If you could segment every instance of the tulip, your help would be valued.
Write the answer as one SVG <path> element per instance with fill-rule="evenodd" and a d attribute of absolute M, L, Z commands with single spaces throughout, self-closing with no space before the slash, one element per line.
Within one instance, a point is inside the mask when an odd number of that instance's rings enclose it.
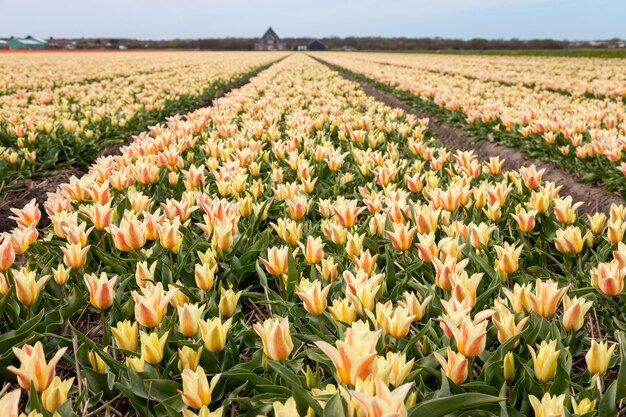
<path fill-rule="evenodd" d="M 322 261 L 324 253 L 323 249 L 325 245 L 320 237 L 314 238 L 312 236 L 308 236 L 307 239 L 306 248 L 301 242 L 297 242 L 302 250 L 304 255 L 307 262 L 312 265 L 317 264 Z"/>
<path fill-rule="evenodd" d="M 155 261 L 148 267 L 147 261 L 143 261 L 136 264 L 136 269 L 135 278 L 138 286 L 144 288 L 148 283 L 155 284 L 155 274 L 157 265 L 157 261 Z"/>
<path fill-rule="evenodd" d="M 410 228 L 410 224 L 393 223 L 392 226 L 394 230 L 393 232 L 387 231 L 386 233 L 395 249 L 403 252 L 408 250 L 411 247 L 414 235 L 417 231 L 417 227 Z"/>
<path fill-rule="evenodd" d="M 125 252 L 129 252 L 133 250 L 140 249 L 145 246 L 147 238 L 147 230 L 145 224 L 141 222 L 136 218 L 123 218 L 118 227 L 113 224 L 108 225 L 108 230 L 112 237 L 114 244 L 117 249 Z"/>
<path fill-rule="evenodd" d="M 483 222 L 478 225 L 472 223 L 468 226 L 469 228 L 469 241 L 471 245 L 474 249 L 481 250 L 483 246 L 488 246 L 489 241 L 491 234 L 496 227 L 495 225 L 489 226 Z"/>
<path fill-rule="evenodd" d="M 432 353 L 445 371 L 446 376 L 456 384 L 459 385 L 465 382 L 468 376 L 468 360 L 463 354 L 454 352 L 449 346 L 447 349 L 447 360 L 442 357 L 437 351 Z"/>
<path fill-rule="evenodd" d="M 593 304 L 593 301 L 577 297 L 570 299 L 566 293 L 563 298 L 563 313 L 562 320 L 563 328 L 567 331 L 579 331 L 583 326 L 586 314 Z"/>
<path fill-rule="evenodd" d="M 333 258 L 329 256 L 321 262 L 322 266 L 321 268 L 316 264 L 316 269 L 321 276 L 327 281 L 332 283 L 336 281 L 338 276 L 338 264 L 336 264 Z"/>
<path fill-rule="evenodd" d="M 160 338 L 156 332 L 148 334 L 142 331 L 140 332 L 141 347 L 141 354 L 144 360 L 149 363 L 155 365 L 161 362 L 163 358 L 163 351 L 169 335 L 169 331 L 163 334 Z"/>
<path fill-rule="evenodd" d="M 529 293 L 532 310 L 543 317 L 548 318 L 552 317 L 555 313 L 559 303 L 564 294 L 567 292 L 567 287 L 558 289 L 558 283 L 554 281 L 550 280 L 544 282 L 539 279 L 537 279 L 535 283 L 535 293 Z"/>
<path fill-rule="evenodd" d="M 521 333 L 529 317 L 524 317 L 517 325 L 515 322 L 515 317 L 509 310 L 505 308 L 492 317 L 492 321 L 498 330 L 498 339 L 500 343 L 504 343 L 511 338 Z M 514 349 L 519 343 L 519 339 L 512 346 Z"/>
<path fill-rule="evenodd" d="M 349 258 L 354 258 L 360 256 L 363 250 L 363 242 L 365 235 L 359 235 L 358 233 L 354 233 L 348 232 L 346 241 L 345 246 L 345 251 Z"/>
<path fill-rule="evenodd" d="M 264 265 L 268 273 L 275 276 L 280 276 L 288 273 L 288 252 L 289 248 L 286 246 L 282 246 L 281 248 L 275 247 L 268 249 L 268 260 L 260 258 L 261 261 Z"/>
<path fill-rule="evenodd" d="M 457 343 L 457 351 L 467 357 L 476 357 L 485 349 L 486 341 L 486 328 L 488 323 L 484 320 L 476 323 L 472 322 L 468 316 L 462 316 L 460 328 L 455 325 L 450 319 L 443 319 L 450 329 Z"/>
<path fill-rule="evenodd" d="M 528 348 L 533 359 L 535 377 L 539 382 L 544 383 L 551 381 L 555 377 L 558 357 L 559 357 L 560 351 L 556 349 L 556 340 L 549 341 L 551 342 L 542 341 L 538 348 L 538 353 L 529 345 Z"/>
<path fill-rule="evenodd" d="M 29 271 L 25 268 L 21 268 L 21 269 L 13 271 L 13 277 L 15 285 L 17 299 L 25 306 L 29 307 L 35 304 L 39 298 L 41 291 L 47 282 L 50 276 L 46 275 L 36 280 L 36 271 Z"/>
<path fill-rule="evenodd" d="M 66 266 L 77 270 L 81 268 L 85 265 L 86 261 L 87 253 L 89 252 L 90 246 L 83 247 L 80 243 L 77 244 L 67 243 L 65 247 L 60 248 L 64 255 L 63 260 Z"/>
<path fill-rule="evenodd" d="M 596 402 L 595 398 L 592 402 L 589 398 L 585 398 L 578 402 L 572 396 L 571 401 L 573 414 L 582 415 L 593 412 L 595 410 Z"/>
<path fill-rule="evenodd" d="M 308 313 L 314 316 L 321 316 L 327 307 L 327 297 L 331 287 L 330 284 L 321 289 L 321 281 L 317 280 L 315 282 L 304 285 L 301 284 L 299 290 L 294 293 L 300 298 L 304 305 L 304 307 Z"/>
<path fill-rule="evenodd" d="M 507 288 L 502 288 L 502 290 L 509 301 L 513 311 L 515 314 L 524 313 L 532 309 L 531 294 L 531 284 L 525 284 L 521 286 L 516 283 L 513 288 L 513 291 Z"/>
<path fill-rule="evenodd" d="M 173 291 L 174 295 L 170 301 L 173 307 L 177 307 L 182 306 L 189 303 L 189 298 L 179 289 L 185 285 L 180 281 L 176 281 L 176 285 L 168 284 L 168 290 Z"/>
<path fill-rule="evenodd" d="M 198 287 L 200 289 L 203 291 L 209 291 L 213 287 L 215 274 L 217 270 L 218 266 L 217 264 L 211 265 L 208 263 L 201 264 L 195 264 L 195 280 Z"/>
<path fill-rule="evenodd" d="M 202 318 L 203 313 L 206 306 L 204 305 L 200 306 L 197 304 L 192 305 L 187 303 L 182 306 L 178 306 L 177 309 L 179 320 L 179 329 L 182 334 L 187 337 L 194 337 L 200 330 L 199 322 Z"/>
<path fill-rule="evenodd" d="M 21 394 L 20 389 L 16 389 L 0 397 L 0 415 L 7 417 L 18 417 L 19 409 L 19 405 Z"/>
<path fill-rule="evenodd" d="M 212 393 L 220 377 L 220 374 L 214 375 L 209 385 L 206 374 L 202 367 L 198 366 L 196 370 L 194 371 L 188 368 L 184 369 L 181 375 L 182 376 L 183 390 L 179 391 L 182 396 L 183 402 L 188 406 L 195 409 L 200 409 L 204 406 L 208 406 L 211 402 Z"/>
<path fill-rule="evenodd" d="M 139 357 L 126 357 L 125 361 L 126 365 L 128 368 L 133 370 L 136 372 L 144 372 L 145 368 L 145 360 L 143 356 Z"/>
<path fill-rule="evenodd" d="M 56 269 L 52 267 L 53 277 L 55 281 L 59 286 L 63 286 L 68 281 L 70 276 L 71 268 L 66 268 L 61 264 L 59 264 Z"/>
<path fill-rule="evenodd" d="M 391 392 L 386 384 L 379 379 L 375 379 L 376 392 L 376 396 L 371 396 L 362 392 L 350 391 L 352 397 L 359 407 L 364 417 L 401 416 L 407 416 L 407 410 L 404 401 L 414 383 L 409 383 L 402 385 Z"/>
<path fill-rule="evenodd" d="M 399 306 L 394 309 L 390 302 L 386 306 L 379 303 L 376 308 L 377 312 L 377 320 L 384 329 L 385 333 L 397 339 L 405 337 L 409 332 L 411 324 L 416 318 L 416 316 L 410 315 L 409 311 L 406 307 Z"/>
<path fill-rule="evenodd" d="M 581 231 L 578 227 L 574 226 L 570 226 L 566 229 L 558 229 L 556 232 L 556 236 L 554 239 L 555 246 L 558 251 L 562 253 L 572 253 L 577 254 L 581 252 L 584 244 L 582 237 Z"/>
<path fill-rule="evenodd" d="M 598 289 L 607 296 L 613 297 L 622 293 L 624 286 L 624 278 L 626 273 L 626 269 L 620 269 L 620 265 L 619 260 L 615 259 L 607 263 L 599 263 L 597 267 L 591 268 L 590 272 L 591 276 L 591 282 L 592 286 Z"/>
<path fill-rule="evenodd" d="M 200 361 L 203 348 L 201 346 L 199 349 L 195 350 L 188 346 L 183 346 L 183 348 L 178 350 L 179 363 L 178 366 L 181 371 L 188 368 L 192 370 L 192 371 L 196 371 Z"/>
<path fill-rule="evenodd" d="M 275 401 L 272 406 L 275 417 L 300 417 L 300 414 L 298 413 L 296 401 L 295 401 L 294 397 L 291 397 L 283 404 L 278 401 Z"/>
<path fill-rule="evenodd" d="M 607 230 L 607 238 L 611 243 L 616 244 L 622 242 L 624 238 L 624 234 L 626 231 L 626 222 L 622 221 L 623 220 L 619 220 L 614 222 L 609 220 Z"/>
<path fill-rule="evenodd" d="M 10 236 L 7 232 L 0 235 L 0 272 L 7 271 L 13 264 L 15 260 L 16 255 Z"/>
<path fill-rule="evenodd" d="M 453 297 L 460 301 L 468 298 L 472 307 L 476 304 L 476 293 L 482 279 L 484 273 L 475 273 L 470 277 L 465 270 L 460 273 L 454 273 L 450 274 L 450 280 L 452 288 L 451 291 Z"/>
<path fill-rule="evenodd" d="M 133 352 L 137 351 L 138 341 L 138 323 L 136 322 L 131 323 L 130 321 L 126 320 L 118 322 L 116 326 L 111 328 L 112 333 L 118 348 L 127 350 Z"/>
<path fill-rule="evenodd" d="M 535 225 L 535 219 L 538 212 L 537 210 L 526 210 L 520 207 L 515 215 L 511 215 L 516 221 L 521 232 L 524 233 L 529 233 L 534 229 Z"/>
<path fill-rule="evenodd" d="M 401 353 L 387 352 L 386 357 L 378 357 L 377 362 L 377 371 L 380 375 L 380 370 L 384 370 L 386 376 L 381 378 L 387 383 L 397 387 L 403 383 L 410 373 L 416 360 L 414 358 L 407 362 L 405 353 Z"/>
<path fill-rule="evenodd" d="M 20 387 L 26 390 L 30 390 L 31 386 L 38 392 L 44 391 L 51 383 L 54 378 L 56 365 L 62 357 L 67 348 L 61 348 L 47 364 L 46 361 L 42 343 L 38 342 L 33 346 L 26 344 L 21 348 L 13 347 L 13 352 L 20 362 L 20 368 L 16 368 L 12 366 L 7 367 L 6 369 L 16 375 Z"/>
<path fill-rule="evenodd" d="M 349 229 L 354 226 L 358 219 L 358 215 L 364 211 L 366 207 L 357 208 L 358 201 L 354 200 L 338 199 L 333 209 L 335 214 L 337 218 L 338 223 L 344 228 Z"/>
<path fill-rule="evenodd" d="M 279 237 L 290 247 L 295 247 L 301 236 L 303 228 L 303 223 L 298 223 L 290 219 L 284 219 L 280 218 L 277 220 L 277 224 L 271 223 L 270 225 L 276 232 Z"/>
<path fill-rule="evenodd" d="M 513 352 L 509 352 L 504 356 L 503 367 L 503 372 L 505 380 L 509 383 L 511 383 L 515 380 L 516 374 L 514 356 Z"/>
<path fill-rule="evenodd" d="M 565 414 L 564 406 L 565 394 L 551 396 L 550 393 L 545 393 L 541 401 L 536 397 L 532 395 L 529 396 L 529 400 L 534 411 L 535 417 L 551 417 L 564 416 Z"/>
<path fill-rule="evenodd" d="M 132 290 L 131 294 L 135 302 L 135 319 L 142 325 L 146 327 L 151 328 L 158 326 L 167 312 L 167 307 L 169 302 L 176 292 L 171 290 L 164 294 L 163 285 L 159 283 L 155 285 L 149 284 L 144 288 L 142 288 L 142 294 Z"/>
<path fill-rule="evenodd" d="M 210 411 L 206 406 L 202 406 L 199 410 L 197 414 L 192 411 L 188 409 L 183 409 L 182 411 L 183 417 L 223 417 L 224 406 L 219 408 L 214 411 Z"/>
<path fill-rule="evenodd" d="M 369 330 L 369 326 L 361 321 L 353 323 L 344 335 L 344 341 L 338 340 L 335 347 L 324 341 L 314 342 L 331 360 L 335 366 L 337 373 L 338 381 L 343 384 L 355 386 L 358 379 L 364 379 L 375 372 L 377 354 L 376 349 L 376 345 L 381 335 L 380 330 L 373 332 Z"/>
<path fill-rule="evenodd" d="M 433 297 L 431 294 L 427 297 L 420 303 L 421 295 L 411 292 L 405 291 L 403 295 L 404 297 L 404 301 L 398 301 L 398 305 L 405 307 L 409 310 L 409 314 L 415 316 L 415 321 L 421 320 L 424 316 L 426 312 L 426 309 Z"/>
<path fill-rule="evenodd" d="M 2 295 L 6 295 L 10 290 L 10 285 L 9 281 L 7 277 L 4 273 L 0 272 L 0 294 Z"/>
<path fill-rule="evenodd" d="M 39 205 L 34 197 L 30 202 L 21 209 L 11 208 L 10 210 L 16 217 L 10 216 L 9 219 L 15 220 L 20 228 L 27 228 L 34 224 L 35 226 L 39 223 L 41 216 L 41 212 L 39 209 Z"/>
<path fill-rule="evenodd" d="M 92 369 L 99 373 L 104 374 L 106 371 L 106 366 L 104 361 L 99 354 L 95 351 L 91 350 L 90 352 L 89 350 L 88 358 Z"/>
<path fill-rule="evenodd" d="M 221 294 L 219 304 L 219 309 L 220 315 L 226 318 L 232 317 L 236 312 L 238 302 L 241 295 L 242 291 L 235 292 L 231 289 L 225 290 L 224 291 L 222 287 Z"/>
<path fill-rule="evenodd" d="M 607 218 L 605 214 L 596 212 L 593 216 L 587 215 L 588 219 L 589 227 L 593 234 L 597 236 L 603 234 L 604 229 Z"/>
<path fill-rule="evenodd" d="M 95 203 L 91 206 L 84 206 L 80 208 L 80 211 L 86 215 L 90 219 L 93 224 L 94 228 L 99 231 L 103 231 L 104 230 L 111 225 L 115 213 L 111 206 L 112 201 L 108 201 L 105 205 L 98 202 Z"/>
<path fill-rule="evenodd" d="M 261 337 L 263 344 L 264 354 L 271 359 L 277 361 L 282 361 L 286 359 L 293 349 L 293 344 L 291 336 L 289 332 L 289 325 L 288 318 L 272 318 L 264 321 L 263 324 L 255 323 L 253 327 L 256 333 Z"/>
<path fill-rule="evenodd" d="M 563 224 L 567 224 L 576 222 L 577 217 L 576 210 L 584 203 L 580 202 L 572 205 L 572 196 L 568 196 L 564 198 L 558 198 L 554 199 L 554 212 L 558 221 Z"/>
<path fill-rule="evenodd" d="M 204 345 L 209 351 L 214 353 L 221 352 L 225 347 L 227 339 L 227 333 L 232 324 L 232 319 L 228 319 L 223 324 L 220 319 L 217 317 L 207 321 L 201 320 L 198 321 L 202 335 L 202 340 L 204 341 Z"/>
<path fill-rule="evenodd" d="M 72 386 L 74 379 L 73 377 L 63 381 L 56 375 L 48 388 L 42 392 L 41 402 L 49 413 L 54 413 L 57 408 L 67 401 L 69 391 Z"/>
<path fill-rule="evenodd" d="M 599 343 L 594 340 L 591 341 L 591 346 L 585 356 L 586 363 L 589 370 L 592 375 L 603 376 L 607 371 L 609 364 L 614 352 L 616 345 L 614 344 L 609 347 L 606 341 Z"/>
<path fill-rule="evenodd" d="M 505 275 L 511 274 L 517 271 L 519 267 L 519 258 L 524 245 L 523 244 L 518 246 L 514 245 L 511 245 L 506 241 L 503 246 L 496 245 L 495 247 L 498 257 L 496 264 L 496 269 L 503 272 Z"/>
<path fill-rule="evenodd" d="M 159 238 L 160 245 L 164 248 L 169 250 L 176 255 L 179 251 L 182 244 L 183 239 L 182 234 L 179 229 L 181 225 L 180 220 L 177 218 L 172 221 L 166 218 L 162 223 L 158 223 L 157 227 Z"/>
<path fill-rule="evenodd" d="M 107 272 L 102 272 L 99 279 L 95 274 L 85 274 L 84 279 L 90 294 L 90 301 L 92 306 L 100 310 L 105 310 L 112 306 L 115 295 L 114 287 L 117 279 L 115 275 L 110 281 L 106 273 Z"/>
<path fill-rule="evenodd" d="M 334 299 L 332 305 L 328 309 L 335 322 L 342 322 L 348 325 L 352 324 L 356 319 L 356 310 L 350 299 L 345 298 L 343 299 Z"/>

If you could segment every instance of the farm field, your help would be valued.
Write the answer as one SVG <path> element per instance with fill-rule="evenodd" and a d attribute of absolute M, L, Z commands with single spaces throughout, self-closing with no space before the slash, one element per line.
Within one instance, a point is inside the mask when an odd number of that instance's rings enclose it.
<path fill-rule="evenodd" d="M 0 161 L 1 191 L 24 187 L 24 180 L 57 174 L 59 167 L 81 165 L 87 167 L 102 149 L 121 143 L 167 117 L 210 101 L 215 95 L 244 81 L 253 73 L 283 57 L 285 53 L 265 54 L 244 54 L 233 52 L 142 52 L 128 53 L 102 52 L 80 53 L 65 52 L 22 54 L 9 53 L 0 55 Z"/>
<path fill-rule="evenodd" d="M 448 116 L 459 128 L 522 149 L 537 160 L 549 158 L 580 176 L 598 174 L 592 182 L 622 192 L 621 156 L 626 124 L 617 59 L 608 64 L 600 84 L 595 65 L 573 59 L 510 58 L 510 67 L 493 58 L 346 53 L 236 53 L 181 54 L 175 58 L 151 53 L 145 65 L 133 55 L 110 55 L 124 64 L 73 71 L 74 62 L 50 62 L 50 74 L 71 73 L 62 81 L 46 79 L 32 67 L 38 81 L 6 77 L 6 97 L 22 94 L 28 104 L 42 91 L 61 99 L 65 87 L 85 92 L 75 111 L 51 110 L 51 117 L 63 114 L 81 125 L 102 82 L 102 102 L 121 100 L 120 109 L 164 102 L 163 96 L 195 97 L 209 85 L 263 68 L 243 85 L 188 113 L 169 116 L 133 135 L 114 154 L 98 157 L 85 172 L 48 191 L 46 201 L 13 208 L 12 229 L 0 234 L 0 382 L 0 416 L 18 416 L 18 410 L 34 416 L 331 416 L 335 417 L 554 416 L 576 415 L 606 417 L 623 413 L 626 394 L 626 315 L 623 290 L 626 273 L 626 205 L 602 200 L 602 210 L 583 207 L 532 163 L 506 170 L 504 157 L 478 158 L 476 152 L 450 148 L 437 136 L 433 121 L 373 97 L 365 83 L 396 92 L 400 98 L 437 118 Z M 540 86 L 541 72 L 554 76 Z M 22 105 L 23 116 L 39 107 Z M 137 93 L 126 82 L 137 77 Z"/>
<path fill-rule="evenodd" d="M 334 53 L 322 55 L 324 60 L 375 82 L 415 106 L 435 113 L 465 130 L 477 140 L 486 140 L 521 149 L 531 158 L 556 163 L 564 167 L 580 181 L 598 183 L 610 191 L 626 193 L 626 164 L 622 158 L 626 134 L 624 90 L 625 60 L 602 60 L 586 58 L 569 58 L 446 56 L 401 54 L 350 54 Z"/>

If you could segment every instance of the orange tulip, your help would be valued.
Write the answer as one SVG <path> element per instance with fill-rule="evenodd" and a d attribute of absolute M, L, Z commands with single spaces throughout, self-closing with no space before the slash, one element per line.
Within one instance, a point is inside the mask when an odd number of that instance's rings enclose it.
<path fill-rule="evenodd" d="M 465 382 L 468 376 L 468 361 L 466 357 L 460 353 L 455 353 L 449 346 L 447 349 L 447 361 L 437 352 L 432 353 L 445 371 L 446 376 L 456 384 L 459 385 Z"/>
<path fill-rule="evenodd" d="M 327 307 L 327 297 L 331 287 L 330 284 L 321 289 L 321 281 L 317 280 L 312 283 L 310 282 L 301 282 L 299 286 L 299 290 L 294 293 L 300 298 L 304 305 L 304 307 L 308 313 L 314 316 L 321 316 Z"/>
<path fill-rule="evenodd" d="M 486 344 L 486 330 L 488 322 L 485 320 L 475 323 L 467 316 L 463 316 L 461 320 L 460 328 L 449 319 L 443 319 L 450 329 L 457 343 L 457 351 L 467 357 L 475 357 L 484 351 Z"/>
<path fill-rule="evenodd" d="M 207 375 L 202 367 L 198 366 L 194 372 L 189 368 L 184 369 L 182 373 L 183 390 L 180 391 L 184 403 L 188 406 L 195 409 L 199 409 L 204 406 L 208 406 L 211 402 L 212 393 L 220 377 L 220 374 L 215 375 L 211 380 L 210 385 L 207 379 Z"/>
<path fill-rule="evenodd" d="M 559 303 L 564 294 L 567 292 L 567 287 L 562 288 L 558 288 L 558 283 L 552 280 L 543 281 L 538 278 L 535 282 L 535 289 L 534 293 L 529 293 L 532 310 L 543 317 L 548 318 L 552 317 L 555 313 Z"/>
<path fill-rule="evenodd" d="M 262 338 L 264 352 L 266 356 L 275 361 L 282 361 L 286 359 L 293 349 L 293 344 L 289 330 L 289 323 L 287 318 L 272 318 L 264 321 L 263 324 L 257 323 L 253 325 L 254 330 Z"/>
<path fill-rule="evenodd" d="M 99 278 L 94 274 L 85 274 L 84 279 L 90 294 L 90 301 L 92 306 L 101 310 L 105 310 L 112 306 L 115 295 L 114 287 L 118 276 L 115 276 L 110 280 L 105 272 L 102 272 Z"/>
<path fill-rule="evenodd" d="M 335 347 L 324 341 L 314 342 L 332 361 L 337 371 L 338 381 L 343 384 L 354 386 L 359 378 L 364 379 L 375 372 L 377 354 L 376 349 L 376 345 L 380 336 L 380 330 L 374 332 L 370 331 L 368 325 L 362 322 L 354 322 L 350 328 L 346 330 L 344 337 L 344 341 L 338 340 Z"/>
<path fill-rule="evenodd" d="M 66 266 L 75 269 L 79 269 L 83 267 L 86 261 L 87 253 L 89 252 L 90 246 L 83 247 L 80 243 L 77 244 L 67 243 L 65 247 L 60 248 L 64 255 L 63 260 Z"/>
<path fill-rule="evenodd" d="M 619 260 L 615 259 L 607 263 L 599 263 L 597 267 L 591 268 L 590 275 L 591 273 L 591 283 L 593 287 L 597 288 L 606 295 L 612 297 L 616 296 L 622 293 L 624 286 L 624 278 L 626 273 L 626 269 L 620 269 Z"/>
<path fill-rule="evenodd" d="M 10 210 L 16 217 L 10 216 L 9 219 L 15 220 L 20 228 L 27 228 L 34 224 L 35 226 L 39 223 L 41 216 L 41 212 L 39 209 L 39 205 L 34 197 L 30 202 L 21 209 L 11 208 Z"/>
<path fill-rule="evenodd" d="M 12 366 L 7 367 L 8 370 L 17 376 L 20 387 L 26 390 L 30 390 L 31 386 L 38 392 L 44 391 L 52 382 L 55 376 L 55 369 L 57 364 L 67 349 L 67 348 L 60 349 L 48 363 L 46 360 L 42 342 L 38 342 L 33 346 L 26 344 L 21 348 L 13 347 L 13 352 L 20 362 L 20 368 L 16 368 Z"/>
<path fill-rule="evenodd" d="M 395 249 L 403 252 L 408 250 L 411 247 L 414 235 L 417 231 L 417 227 L 410 228 L 409 224 L 392 223 L 393 231 L 394 232 L 388 231 L 386 233 Z"/>
<path fill-rule="evenodd" d="M 131 294 L 135 302 L 135 320 L 145 327 L 152 328 L 158 326 L 167 312 L 167 307 L 169 302 L 175 294 L 176 290 L 171 290 L 165 293 L 162 285 L 159 281 L 156 285 L 148 284 L 141 290 L 141 294 L 133 290 Z"/>
<path fill-rule="evenodd" d="M 288 252 L 289 248 L 286 246 L 282 246 L 281 248 L 275 247 L 268 249 L 268 260 L 260 258 L 261 261 L 264 265 L 268 273 L 275 276 L 280 276 L 288 273 Z"/>
<path fill-rule="evenodd" d="M 571 300 L 566 293 L 563 298 L 563 313 L 562 320 L 563 328 L 567 331 L 577 331 L 581 329 L 584 323 L 586 314 L 593 305 L 593 301 L 584 299 L 585 298 L 573 297 Z"/>
<path fill-rule="evenodd" d="M 305 258 L 308 263 L 312 265 L 317 264 L 322 261 L 324 254 L 323 249 L 325 245 L 320 237 L 314 238 L 312 236 L 308 236 L 307 239 L 306 248 L 301 242 L 297 242 L 304 254 Z"/>

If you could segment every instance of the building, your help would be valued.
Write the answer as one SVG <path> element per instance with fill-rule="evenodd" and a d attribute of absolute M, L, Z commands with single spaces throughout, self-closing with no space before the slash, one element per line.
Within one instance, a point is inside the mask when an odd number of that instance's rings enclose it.
<path fill-rule="evenodd" d="M 8 46 L 6 41 L 1 39 L 0 40 L 0 50 L 8 50 Z"/>
<path fill-rule="evenodd" d="M 307 49 L 309 51 L 324 51 L 328 49 L 321 41 L 317 40 L 313 40 L 308 44 Z"/>
<path fill-rule="evenodd" d="M 48 49 L 48 42 L 42 39 L 37 38 L 30 36 L 23 38 L 17 38 L 13 37 L 7 41 L 8 49 L 13 50 L 43 50 Z"/>
<path fill-rule="evenodd" d="M 277 50 L 281 51 L 286 49 L 286 45 L 278 36 L 271 27 L 264 33 L 264 34 L 255 44 L 255 50 L 262 51 L 272 51 Z"/>

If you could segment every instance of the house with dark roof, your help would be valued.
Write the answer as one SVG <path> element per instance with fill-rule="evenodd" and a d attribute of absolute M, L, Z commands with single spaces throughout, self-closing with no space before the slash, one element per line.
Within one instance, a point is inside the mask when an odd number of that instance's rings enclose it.
<path fill-rule="evenodd" d="M 320 41 L 318 40 L 313 40 L 308 44 L 307 49 L 309 51 L 324 51 L 328 49 L 327 46 Z"/>
<path fill-rule="evenodd" d="M 286 50 L 286 44 L 278 36 L 274 30 L 270 27 L 264 34 L 255 44 L 255 50 L 260 51 Z"/>

